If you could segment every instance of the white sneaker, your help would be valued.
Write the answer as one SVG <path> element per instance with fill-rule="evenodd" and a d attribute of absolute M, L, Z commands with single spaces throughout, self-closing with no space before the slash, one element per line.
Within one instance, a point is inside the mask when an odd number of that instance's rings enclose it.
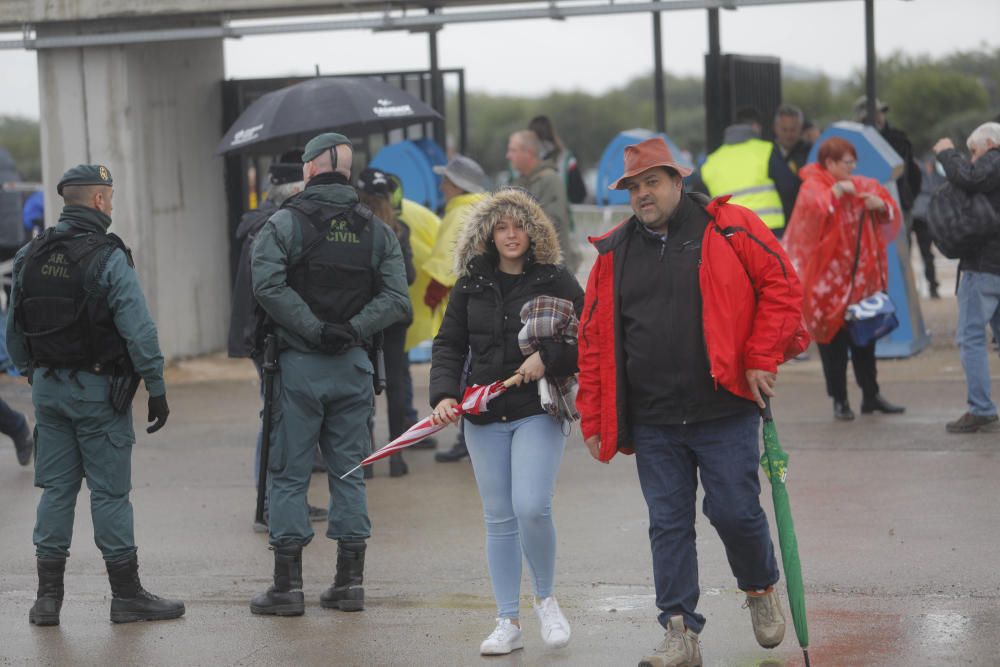
<path fill-rule="evenodd" d="M 497 618 L 497 626 L 493 631 L 482 643 L 480 647 L 481 655 L 503 655 L 508 654 L 515 650 L 523 648 L 522 634 L 520 628 L 508 618 Z"/>
<path fill-rule="evenodd" d="M 537 598 L 534 603 L 534 608 L 541 624 L 541 633 L 544 644 L 550 648 L 562 648 L 568 645 L 571 634 L 569 623 L 561 611 L 555 597 L 551 596 L 538 601 Z"/>

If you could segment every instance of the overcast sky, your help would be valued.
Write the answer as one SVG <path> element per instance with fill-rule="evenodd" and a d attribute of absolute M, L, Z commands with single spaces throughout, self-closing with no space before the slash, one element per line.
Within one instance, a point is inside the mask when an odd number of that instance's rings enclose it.
<path fill-rule="evenodd" d="M 465 67 L 467 89 L 498 94 L 540 95 L 552 90 L 601 92 L 652 70 L 652 28 L 649 14 L 573 18 L 565 21 L 538 20 L 452 25 L 439 32 L 439 59 L 442 67 Z M 864 4 L 857 0 L 720 11 L 722 52 L 779 56 L 784 63 L 821 71 L 839 79 L 864 66 Z M 226 78 L 240 78 L 311 74 L 317 65 L 323 74 L 428 68 L 427 36 L 404 33 L 373 33 L 365 30 L 231 39 L 225 42 Z M 1000 0 L 877 0 L 876 5 L 876 48 L 881 57 L 896 51 L 939 56 L 958 51 L 1000 47 Z M 707 44 L 707 13 L 703 10 L 663 12 L 664 68 L 675 74 L 701 75 Z M 37 74 L 34 51 L 0 51 L 0 77 L 3 83 L 0 113 L 38 117 Z"/>

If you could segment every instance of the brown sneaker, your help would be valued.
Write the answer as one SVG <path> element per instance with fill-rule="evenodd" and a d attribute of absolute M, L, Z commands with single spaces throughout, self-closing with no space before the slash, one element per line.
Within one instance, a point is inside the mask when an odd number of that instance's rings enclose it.
<path fill-rule="evenodd" d="M 697 633 L 685 628 L 682 615 L 676 615 L 669 618 L 667 629 L 664 639 L 656 648 L 653 654 L 645 657 L 639 662 L 639 667 L 702 667 L 702 661 Z"/>
<path fill-rule="evenodd" d="M 744 607 L 749 608 L 755 636 L 760 646 L 770 649 L 779 645 L 783 639 L 785 630 L 785 621 L 777 592 L 773 586 L 762 592 L 756 592 L 746 591 L 747 598 Z"/>
<path fill-rule="evenodd" d="M 997 415 L 982 416 L 966 412 L 958 419 L 946 424 L 946 432 L 954 434 L 982 432 L 992 432 L 1000 430 Z"/>

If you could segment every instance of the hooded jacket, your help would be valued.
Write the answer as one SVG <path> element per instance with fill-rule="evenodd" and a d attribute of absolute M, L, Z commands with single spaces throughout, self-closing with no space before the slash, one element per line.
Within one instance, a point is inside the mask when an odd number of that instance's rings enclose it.
<path fill-rule="evenodd" d="M 806 349 L 809 339 L 801 323 L 802 290 L 797 275 L 773 233 L 747 208 L 727 203 L 730 197 L 720 197 L 707 204 L 706 211 L 712 219 L 704 230 L 698 279 L 703 303 L 702 323 L 711 376 L 715 383 L 738 397 L 753 399 L 744 373 L 751 368 L 775 373 L 779 364 Z M 589 276 L 579 338 L 580 387 L 577 399 L 584 439 L 600 435 L 600 460 L 609 461 L 617 451 L 632 453 L 624 360 L 623 331 L 621 319 L 621 279 L 626 266 L 621 248 L 631 234 L 631 217 L 601 237 L 589 239 L 600 254 Z"/>
<path fill-rule="evenodd" d="M 803 283 L 803 316 L 810 335 L 820 344 L 829 344 L 845 325 L 845 315 L 847 306 L 886 288 L 888 281 L 888 260 L 886 248 L 899 232 L 902 216 L 893 196 L 874 179 L 856 175 L 850 178 L 858 195 L 835 197 L 831 190 L 837 179 L 819 163 L 812 163 L 802 169 L 803 184 L 790 223 L 783 240 L 789 256 Z M 878 196 L 886 205 L 885 212 L 867 212 L 862 196 L 869 194 Z M 854 259 L 857 254 L 858 260 L 853 279 Z"/>
<path fill-rule="evenodd" d="M 484 199 L 471 210 L 459 237 L 455 255 L 455 271 L 458 279 L 453 289 L 440 331 L 434 341 L 429 393 L 432 407 L 446 397 L 460 399 L 464 367 L 469 357 L 466 385 L 487 384 L 513 376 L 526 357 L 519 350 L 518 333 L 521 329 L 520 310 L 527 301 L 543 294 L 573 301 L 578 318 L 583 306 L 583 291 L 574 278 L 560 265 L 562 258 L 556 230 L 532 195 L 511 188 Z M 501 290 L 498 273 L 498 254 L 492 242 L 492 230 L 502 217 L 522 221 L 531 243 L 523 274 L 518 282 L 504 294 Z M 465 417 L 475 424 L 512 421 L 543 413 L 536 381 L 514 387 L 490 402 L 487 413 Z M 543 344 L 540 354 L 548 376 L 570 376 L 577 371 L 577 345 L 551 342 Z"/>

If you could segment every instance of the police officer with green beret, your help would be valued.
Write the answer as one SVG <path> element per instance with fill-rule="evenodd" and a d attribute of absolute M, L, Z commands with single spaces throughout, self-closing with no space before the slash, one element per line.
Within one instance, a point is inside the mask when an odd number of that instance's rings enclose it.
<path fill-rule="evenodd" d="M 275 381 L 269 461 L 269 539 L 275 558 L 273 586 L 251 599 L 252 613 L 291 616 L 304 614 L 301 549 L 313 539 L 305 500 L 317 441 L 327 464 L 330 495 L 327 537 L 338 541 L 337 569 L 333 584 L 321 596 L 322 607 L 358 612 L 364 607 L 363 573 L 366 543 L 371 531 L 363 475 L 360 468 L 343 480 L 338 477 L 356 466 L 370 451 L 369 421 L 373 412 L 373 367 L 365 347 L 376 333 L 411 315 L 403 257 L 394 232 L 361 204 L 349 183 L 353 153 L 351 142 L 341 134 L 325 133 L 309 141 L 302 156 L 305 190 L 287 200 L 258 233 L 252 250 L 251 271 L 255 297 L 273 321 L 279 342 L 278 373 Z"/>
<path fill-rule="evenodd" d="M 128 247 L 108 229 L 111 224 L 113 182 L 109 169 L 100 165 L 80 165 L 65 172 L 56 189 L 65 202 L 57 225 L 25 245 L 15 257 L 7 337 L 10 358 L 31 383 L 36 419 L 35 485 L 43 489 L 34 531 L 39 582 L 37 600 L 28 614 L 31 624 L 58 625 L 63 596 L 63 576 L 71 542 L 77 496 L 84 477 L 90 490 L 94 537 L 106 563 L 112 594 L 110 621 L 117 623 L 178 618 L 185 613 L 183 602 L 162 599 L 145 591 L 140 583 L 130 499 L 132 446 L 135 441 L 130 400 L 141 376 L 149 393 L 149 434 L 161 429 L 169 415 L 163 376 L 163 362 L 156 331 L 137 278 Z"/>

